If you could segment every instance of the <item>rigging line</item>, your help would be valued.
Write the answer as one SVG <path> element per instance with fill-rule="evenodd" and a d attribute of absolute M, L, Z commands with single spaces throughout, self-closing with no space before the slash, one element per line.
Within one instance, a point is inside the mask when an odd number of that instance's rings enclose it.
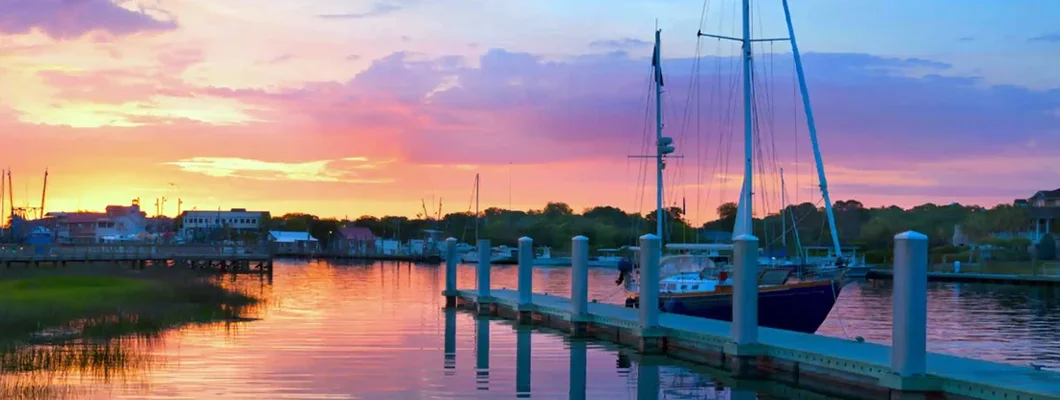
<path fill-rule="evenodd" d="M 794 145 L 795 175 L 795 204 L 799 204 L 801 188 L 800 183 L 799 139 L 799 119 L 800 115 L 799 110 L 798 92 L 797 83 L 797 73 L 795 64 L 792 62 L 791 78 L 792 86 L 792 101 Z"/>
<path fill-rule="evenodd" d="M 649 67 L 649 73 L 645 78 L 645 84 L 646 86 L 644 99 L 645 103 L 641 150 L 640 154 L 646 154 L 650 140 L 649 135 L 649 128 L 651 113 L 651 106 L 654 66 Z M 638 191 L 639 196 L 635 196 L 634 205 L 638 215 L 642 214 L 645 200 L 648 170 L 646 159 L 640 163 L 638 170 Z M 636 240 L 644 222 L 644 218 L 634 218 L 635 223 L 630 225 L 630 242 Z"/>

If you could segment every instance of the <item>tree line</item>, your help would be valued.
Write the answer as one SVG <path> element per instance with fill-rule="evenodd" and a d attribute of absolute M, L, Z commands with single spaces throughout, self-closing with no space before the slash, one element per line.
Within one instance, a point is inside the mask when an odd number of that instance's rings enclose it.
<path fill-rule="evenodd" d="M 994 236 L 1015 235 L 1033 228 L 1027 208 L 1002 204 L 989 209 L 978 206 L 925 204 L 905 209 L 896 206 L 869 208 L 856 200 L 835 201 L 833 208 L 837 235 L 843 245 L 857 246 L 868 254 L 884 255 L 893 249 L 893 235 L 912 229 L 927 235 L 935 253 L 951 247 L 955 226 L 959 225 L 972 244 L 1003 240 L 1012 247 L 1012 240 L 990 238 Z M 538 246 L 548 246 L 559 251 L 568 250 L 572 236 L 585 235 L 593 248 L 614 248 L 635 244 L 640 235 L 656 232 L 656 213 L 631 213 L 612 206 L 596 206 L 577 212 L 563 202 L 551 202 L 540 209 L 525 211 L 488 208 L 478 216 L 477 237 L 491 240 L 494 245 L 515 245 L 519 237 L 530 236 Z M 476 219 L 472 212 L 450 213 L 440 218 L 411 218 L 395 216 L 363 216 L 351 222 L 299 213 L 274 217 L 269 223 L 268 229 L 308 231 L 326 246 L 332 234 L 348 223 L 370 229 L 376 236 L 404 241 L 423 237 L 425 229 L 435 229 L 469 244 L 475 241 Z M 788 206 L 784 211 L 754 218 L 755 233 L 764 249 L 796 254 L 796 238 L 802 246 L 831 246 L 831 234 L 824 209 L 811 203 Z M 736 203 L 725 203 L 717 208 L 718 218 L 696 227 L 690 225 L 680 207 L 667 208 L 664 213 L 664 240 L 669 243 L 680 242 L 689 243 L 706 242 L 732 231 L 736 215 Z M 1017 246 L 1030 245 L 1015 238 Z"/>

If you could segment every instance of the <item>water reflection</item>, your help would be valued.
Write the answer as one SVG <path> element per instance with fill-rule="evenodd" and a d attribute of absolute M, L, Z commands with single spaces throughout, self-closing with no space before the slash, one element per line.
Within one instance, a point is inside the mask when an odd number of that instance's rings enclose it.
<path fill-rule="evenodd" d="M 444 351 L 444 363 L 445 375 L 450 376 L 454 375 L 456 366 L 456 309 L 445 309 L 445 316 Z"/>
<path fill-rule="evenodd" d="M 801 397 L 796 389 L 731 379 L 721 372 L 662 358 L 649 359 L 607 343 L 569 339 L 559 333 L 444 309 L 442 267 L 387 263 L 352 263 L 292 262 L 277 264 L 272 284 L 251 275 L 225 279 L 225 285 L 248 291 L 268 301 L 254 314 L 262 319 L 245 323 L 193 326 L 165 333 L 154 342 L 123 346 L 121 356 L 87 357 L 83 361 L 43 362 L 39 368 L 0 368 L 0 398 L 132 398 L 155 397 L 257 399 L 270 398 L 539 398 L 748 398 L 756 393 L 781 398 Z M 1060 369 L 1060 333 L 1051 328 L 1060 324 L 1057 290 L 975 285 L 931 284 L 929 298 L 929 345 L 935 350 L 1024 364 L 1029 360 Z M 846 287 L 821 333 L 887 343 L 890 335 L 891 285 L 885 283 L 857 283 Z M 570 269 L 534 270 L 534 291 L 566 295 L 570 288 Z M 593 268 L 590 272 L 590 298 L 617 303 L 614 271 Z M 498 266 L 493 269 L 493 288 L 516 287 L 516 267 Z M 458 285 L 467 289 L 475 284 L 474 266 L 459 266 Z M 60 365 L 93 365 L 106 365 L 62 374 Z"/>
<path fill-rule="evenodd" d="M 569 357 L 570 361 L 569 370 L 570 375 L 569 378 L 570 384 L 569 399 L 585 399 L 586 395 L 587 351 L 586 342 L 581 340 L 573 340 L 569 342 Z"/>
<path fill-rule="evenodd" d="M 489 390 L 489 368 L 490 346 L 490 320 L 481 316 L 475 319 L 476 325 L 475 348 L 476 363 L 475 367 L 476 373 L 476 388 L 479 390 Z"/>
<path fill-rule="evenodd" d="M 650 365 L 647 363 L 640 363 L 637 367 L 637 399 L 642 399 L 646 400 L 659 398 L 660 384 L 659 367 L 656 365 Z"/>
<path fill-rule="evenodd" d="M 517 328 L 517 339 L 516 372 L 516 394 L 518 398 L 529 398 L 531 390 L 531 367 L 532 331 L 529 327 L 521 326 Z"/>

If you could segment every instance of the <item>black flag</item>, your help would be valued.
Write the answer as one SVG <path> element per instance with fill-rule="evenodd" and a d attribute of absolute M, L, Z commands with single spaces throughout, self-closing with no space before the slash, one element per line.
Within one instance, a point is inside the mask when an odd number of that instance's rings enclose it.
<path fill-rule="evenodd" d="M 652 63 L 654 71 L 654 78 L 657 83 L 661 86 L 663 86 L 663 76 L 661 70 L 661 65 L 660 44 L 657 37 L 653 51 L 653 56 Z"/>

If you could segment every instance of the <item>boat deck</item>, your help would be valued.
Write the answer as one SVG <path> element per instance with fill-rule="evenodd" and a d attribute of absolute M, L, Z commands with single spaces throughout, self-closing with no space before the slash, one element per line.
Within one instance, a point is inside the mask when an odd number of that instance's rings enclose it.
<path fill-rule="evenodd" d="M 926 363 L 928 376 L 923 382 L 930 390 L 980 399 L 1060 399 L 1060 373 L 1018 366 L 928 352 Z M 874 378 L 881 382 L 895 378 L 890 371 L 890 346 L 838 338 L 765 328 L 759 328 L 759 340 L 764 357 Z M 729 344 L 730 322 L 666 313 L 659 313 L 659 321 L 666 338 L 718 345 Z M 591 325 L 636 330 L 639 325 L 639 310 L 612 304 L 590 302 L 587 309 Z M 568 298 L 534 293 L 532 299 L 532 312 L 570 320 L 572 301 Z M 495 289 L 488 300 L 482 301 L 513 310 L 518 309 L 518 292 L 511 290 Z M 461 290 L 456 294 L 459 299 L 474 303 L 480 303 L 474 290 Z M 682 359 L 681 354 L 673 353 L 669 354 Z"/>

